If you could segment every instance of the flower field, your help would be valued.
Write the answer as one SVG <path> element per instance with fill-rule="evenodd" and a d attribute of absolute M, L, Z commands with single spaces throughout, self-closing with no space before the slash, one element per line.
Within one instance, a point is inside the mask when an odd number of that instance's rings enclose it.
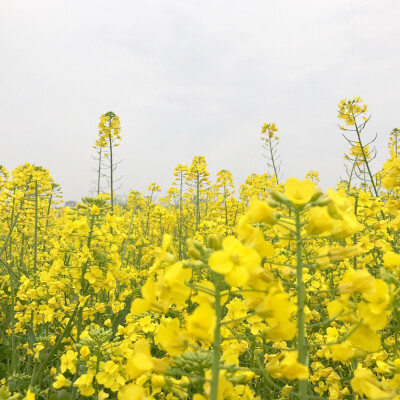
<path fill-rule="evenodd" d="M 115 148 L 121 142 L 119 117 L 110 112 L 101 117 L 95 149 L 98 162 L 97 197 L 85 198 L 74 207 L 61 207 L 60 189 L 46 169 L 27 163 L 9 173 L 1 166 L 0 183 L 0 305 L 0 399 L 56 400 L 73 399 L 165 400 L 182 399 L 204 400 L 301 399 L 400 399 L 400 345 L 398 341 L 400 322 L 400 197 L 400 130 L 394 129 L 390 135 L 388 159 L 379 172 L 371 170 L 375 150 L 365 137 L 370 116 L 362 98 L 344 99 L 338 105 L 339 128 L 351 146 L 345 158 L 347 178 L 323 193 L 318 187 L 318 172 L 310 171 L 305 178 L 281 179 L 278 130 L 274 123 L 263 124 L 261 135 L 269 171 L 262 175 L 252 174 L 236 189 L 230 171 L 222 170 L 211 180 L 204 156 L 195 156 L 190 166 L 178 164 L 173 173 L 174 182 L 164 197 L 157 194 L 162 190 L 153 182 L 145 194 L 133 190 L 123 206 L 115 201 L 116 174 Z M 102 194 L 101 183 L 109 188 Z"/>

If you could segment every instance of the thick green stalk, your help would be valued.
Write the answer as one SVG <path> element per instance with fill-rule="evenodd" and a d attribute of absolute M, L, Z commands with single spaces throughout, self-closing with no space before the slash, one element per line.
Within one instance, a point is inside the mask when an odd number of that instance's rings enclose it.
<path fill-rule="evenodd" d="M 37 257 L 38 237 L 38 183 L 39 182 L 35 181 L 35 216 L 34 237 L 34 261 L 33 270 L 36 277 L 37 267 Z"/>
<path fill-rule="evenodd" d="M 306 299 L 305 287 L 303 282 L 302 261 L 302 241 L 301 232 L 300 211 L 295 208 L 296 234 L 296 257 L 297 279 L 297 299 L 298 313 L 297 317 L 298 331 L 298 362 L 306 366 L 307 366 L 307 343 L 305 333 L 305 315 L 304 311 L 305 307 Z M 299 380 L 299 399 L 303 400 L 307 398 L 308 392 L 308 380 Z"/>
<path fill-rule="evenodd" d="M 183 224 L 182 215 L 182 211 L 183 191 L 183 174 L 181 171 L 180 176 L 180 182 L 179 201 L 179 249 L 179 260 L 181 260 L 183 256 L 182 241 L 182 222 Z"/>
<path fill-rule="evenodd" d="M 48 203 L 47 211 L 46 216 L 45 230 L 44 235 L 47 235 L 49 225 L 49 221 L 50 217 L 51 207 L 53 196 L 53 191 L 52 194 L 49 196 Z M 47 251 L 46 250 L 46 241 L 43 241 L 43 252 Z M 53 183 L 52 187 L 52 191 L 56 190 L 55 189 L 55 185 Z"/>
<path fill-rule="evenodd" d="M 213 348 L 212 378 L 211 385 L 210 400 L 217 400 L 218 396 L 218 389 L 219 377 L 220 365 L 221 349 L 220 345 L 221 339 L 221 334 L 220 330 L 221 326 L 221 302 L 220 285 L 221 277 L 215 273 L 214 285 L 215 283 L 215 302 L 216 324 L 214 333 Z"/>
<path fill-rule="evenodd" d="M 269 143 L 270 155 L 272 162 L 274 172 L 276 179 L 276 183 L 279 184 L 279 179 L 277 169 L 275 163 L 275 161 L 272 149 L 272 142 L 271 144 L 272 139 L 270 139 Z"/>
<path fill-rule="evenodd" d="M 150 223 L 151 209 L 152 197 L 154 192 L 154 188 L 153 188 L 150 195 L 148 203 L 148 210 L 146 222 L 145 235 L 144 233 L 145 238 L 148 238 L 150 227 Z"/>
<path fill-rule="evenodd" d="M 97 191 L 97 195 L 101 194 L 100 193 L 101 174 L 101 169 L 102 151 L 102 147 L 100 147 L 99 152 L 99 157 L 98 174 Z"/>
<path fill-rule="evenodd" d="M 14 280 L 12 275 L 10 274 L 11 297 L 11 335 L 12 353 L 11 370 L 11 374 L 15 373 L 17 369 L 17 353 L 15 335 L 15 293 Z"/>
<path fill-rule="evenodd" d="M 354 210 L 354 214 L 357 218 L 358 199 L 358 197 L 355 198 Z M 357 256 L 354 256 L 353 261 L 353 268 L 356 269 L 357 267 Z M 357 243 L 357 233 L 355 233 L 353 237 L 353 242 L 355 246 Z"/>
<path fill-rule="evenodd" d="M 197 173 L 196 190 L 196 231 L 198 231 L 200 223 L 200 180 L 199 173 Z"/>
<path fill-rule="evenodd" d="M 159 223 L 160 239 L 160 248 L 162 245 L 162 241 L 164 233 L 164 230 L 162 222 L 163 220 L 162 216 L 160 214 L 159 219 Z"/>
<path fill-rule="evenodd" d="M 12 264 L 10 265 L 5 261 L 2 260 L 4 266 L 8 269 L 10 282 L 11 292 L 11 303 L 10 307 L 11 321 L 11 343 L 12 351 L 11 370 L 11 374 L 16 373 L 17 361 L 17 356 L 15 330 L 15 295 L 14 276 L 16 276 L 15 272 L 13 271 Z M 10 223 L 10 230 L 8 235 L 0 252 L 0 256 L 2 255 L 3 251 L 5 251 L 8 240 L 10 241 L 10 253 L 9 257 L 10 263 L 12 259 L 11 242 L 11 234 L 17 220 L 19 214 L 18 213 L 14 220 L 15 206 L 15 198 L 12 202 L 12 207 Z M 17 284 L 18 280 L 18 276 L 15 281 Z M 21 246 L 23 249 L 23 241 Z"/>
<path fill-rule="evenodd" d="M 145 238 L 147 239 L 149 235 L 150 229 L 150 223 L 151 209 L 152 197 L 154 192 L 154 188 L 153 188 L 149 197 L 147 205 L 148 209 L 147 216 L 146 225 L 144 235 Z M 140 266 L 142 255 L 144 245 L 142 244 L 140 247 L 136 262 L 137 266 Z"/>
<path fill-rule="evenodd" d="M 113 182 L 113 163 L 112 144 L 112 140 L 111 135 L 110 133 L 109 139 L 109 143 L 110 161 L 110 181 L 111 199 L 111 211 L 114 212 L 114 201 Z M 110 127 L 111 125 L 111 117 L 110 119 Z"/>
<path fill-rule="evenodd" d="M 353 174 L 355 166 L 354 163 L 353 163 L 351 171 L 349 178 L 348 184 L 347 187 L 347 193 L 350 189 L 351 183 L 351 181 Z"/>
<path fill-rule="evenodd" d="M 96 377 L 99 372 L 99 367 L 101 355 L 101 350 L 100 345 L 97 350 L 96 359 L 96 367 L 95 375 Z M 98 399 L 99 385 L 96 381 L 95 394 L 95 399 Z"/>
<path fill-rule="evenodd" d="M 228 215 L 227 200 L 226 187 L 224 184 L 224 198 L 225 214 L 225 223 L 227 227 L 228 225 Z"/>
<path fill-rule="evenodd" d="M 362 153 L 364 162 L 367 168 L 368 174 L 372 184 L 374 191 L 375 196 L 378 197 L 379 197 L 379 195 L 378 191 L 374 182 L 374 179 L 372 173 L 370 169 L 369 163 L 364 150 L 364 146 L 362 145 L 361 138 L 361 133 L 357 124 L 356 122 L 355 124 L 355 128 Z"/>
<path fill-rule="evenodd" d="M 358 139 L 362 153 L 365 165 L 366 165 L 368 172 L 374 191 L 375 196 L 379 198 L 379 193 L 375 184 L 374 179 L 374 178 L 370 169 L 369 163 L 364 150 L 364 146 L 362 145 L 361 138 L 361 132 L 358 127 L 357 123 L 355 123 L 355 127 Z M 386 220 L 386 217 L 382 209 L 380 212 L 382 219 Z"/>

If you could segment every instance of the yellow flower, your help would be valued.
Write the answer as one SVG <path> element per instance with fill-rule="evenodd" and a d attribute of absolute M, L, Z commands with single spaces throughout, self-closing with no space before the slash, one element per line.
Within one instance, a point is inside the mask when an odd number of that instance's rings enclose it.
<path fill-rule="evenodd" d="M 127 370 L 128 376 L 132 379 L 138 378 L 140 376 L 144 373 L 153 369 L 154 365 L 153 359 L 151 355 L 150 350 L 149 344 L 146 339 L 141 339 L 135 343 L 134 348 L 135 351 L 133 356 L 128 359 L 127 364 Z"/>
<path fill-rule="evenodd" d="M 297 360 L 298 358 L 298 354 L 297 350 L 292 352 L 288 352 L 284 357 L 282 361 L 281 358 L 282 354 L 277 356 L 266 365 L 267 370 L 270 375 L 275 378 L 282 379 L 280 378 L 295 379 L 308 379 L 309 374 L 308 367 L 299 363 Z"/>
<path fill-rule="evenodd" d="M 186 339 L 180 329 L 178 317 L 165 322 L 165 325 L 159 325 L 158 330 L 155 336 L 155 342 L 158 344 L 171 355 L 177 355 L 183 353 L 186 348 Z"/>
<path fill-rule="evenodd" d="M 256 250 L 244 246 L 239 240 L 232 236 L 228 236 L 223 241 L 223 250 L 217 251 L 210 256 L 209 265 L 212 270 L 218 273 L 225 275 L 225 281 L 232 286 L 241 286 L 246 283 L 253 268 L 260 266 L 261 260 Z"/>
<path fill-rule="evenodd" d="M 247 223 L 243 224 L 239 223 L 238 230 L 238 234 L 239 238 L 246 247 L 250 247 L 255 249 L 261 257 L 272 257 L 275 251 L 274 247 L 270 242 L 265 241 L 264 236 L 261 230 Z"/>
<path fill-rule="evenodd" d="M 148 397 L 145 396 L 145 392 L 144 388 L 137 385 L 133 383 L 129 383 L 129 384 L 122 388 L 118 393 L 118 400 L 144 400 Z"/>
<path fill-rule="evenodd" d="M 308 230 L 311 235 L 330 234 L 331 231 L 334 225 L 334 220 L 330 216 L 326 207 L 311 207 L 308 214 L 309 221 L 308 226 Z"/>
<path fill-rule="evenodd" d="M 366 396 L 367 398 L 374 399 L 382 398 L 382 399 L 391 397 L 389 392 L 382 390 L 382 385 L 370 370 L 366 368 L 363 368 L 360 363 L 354 373 L 354 377 L 351 381 L 351 385 L 354 391 L 361 396 Z"/>
<path fill-rule="evenodd" d="M 125 384 L 125 380 L 119 373 L 119 365 L 110 360 L 106 362 L 100 362 L 99 369 L 101 371 L 96 374 L 96 379 L 99 384 L 103 385 L 107 388 L 109 388 L 113 391 L 116 391 Z"/>
<path fill-rule="evenodd" d="M 351 236 L 358 232 L 359 232 L 363 229 L 363 225 L 359 223 L 354 215 L 347 214 L 343 214 L 341 220 L 334 220 L 334 225 L 331 234 L 334 239 L 343 239 L 347 237 Z"/>
<path fill-rule="evenodd" d="M 181 262 L 177 262 L 167 267 L 162 280 L 160 277 L 157 287 L 160 291 L 160 295 L 159 296 L 160 300 L 163 304 L 164 309 L 168 309 L 173 304 L 180 305 L 184 305 L 191 292 L 190 288 L 185 284 L 191 279 L 192 271 L 190 268 L 185 268 Z"/>
<path fill-rule="evenodd" d="M 84 358 L 88 357 L 90 353 L 90 351 L 89 347 L 85 345 L 81 347 L 80 352 L 81 356 Z"/>
<path fill-rule="evenodd" d="M 387 283 L 380 279 L 374 279 L 375 291 L 364 294 L 364 299 L 368 301 L 368 306 L 373 314 L 380 314 L 384 313 L 384 311 L 388 306 L 390 302 L 389 289 Z"/>
<path fill-rule="evenodd" d="M 250 222 L 255 223 L 264 222 L 272 225 L 276 223 L 277 219 L 276 213 L 270 205 L 265 201 L 260 201 L 255 198 L 253 198 L 250 203 L 250 205 L 246 215 L 250 220 Z"/>
<path fill-rule="evenodd" d="M 26 398 L 25 396 L 24 400 L 35 400 L 35 394 L 28 389 L 28 391 L 26 393 Z"/>
<path fill-rule="evenodd" d="M 379 335 L 365 325 L 360 325 L 350 337 L 350 341 L 354 347 L 370 352 L 375 352 L 379 350 L 381 343 Z"/>
<path fill-rule="evenodd" d="M 98 206 L 94 205 L 91 207 L 91 211 L 94 215 L 98 215 L 100 212 L 100 208 Z"/>
<path fill-rule="evenodd" d="M 387 318 L 386 313 L 382 310 L 381 312 L 377 313 L 372 312 L 371 307 L 374 311 L 374 303 L 359 302 L 357 306 L 357 314 L 359 319 L 362 319 L 363 323 L 364 324 L 375 331 L 382 329 L 387 325 Z"/>
<path fill-rule="evenodd" d="M 100 391 L 98 395 L 98 399 L 96 400 L 104 400 L 108 398 L 109 396 L 109 394 L 105 392 L 103 391 L 104 390 Z"/>
<path fill-rule="evenodd" d="M 94 394 L 95 390 L 92 385 L 94 376 L 93 373 L 82 374 L 74 383 L 74 386 L 78 388 L 80 393 L 83 396 L 90 396 Z"/>
<path fill-rule="evenodd" d="M 77 359 L 78 353 L 71 350 L 68 350 L 66 353 L 61 356 L 61 373 L 65 373 L 68 369 L 72 374 L 75 374 L 76 370 L 76 365 L 78 361 Z"/>
<path fill-rule="evenodd" d="M 369 274 L 366 270 L 358 270 L 356 271 L 352 269 L 347 272 L 338 288 L 340 293 L 348 293 L 359 292 L 365 294 L 374 294 L 376 289 L 373 276 Z"/>
<path fill-rule="evenodd" d="M 126 369 L 128 376 L 132 379 L 136 379 L 145 373 L 153 371 L 158 372 L 165 372 L 166 366 L 165 360 L 152 357 L 150 350 L 150 345 L 146 339 L 142 339 L 135 342 L 134 347 L 134 353 L 128 360 L 126 365 Z"/>
<path fill-rule="evenodd" d="M 277 138 L 276 133 L 277 131 L 278 133 L 278 129 L 275 123 L 264 123 L 262 127 L 261 132 L 262 134 L 267 133 L 267 136 L 272 139 L 273 138 Z"/>
<path fill-rule="evenodd" d="M 396 267 L 400 266 L 400 254 L 395 253 L 392 251 L 388 251 L 383 255 L 383 259 L 385 266 L 390 268 L 391 269 L 393 268 L 391 267 Z"/>
<path fill-rule="evenodd" d="M 290 319 L 296 310 L 296 306 L 289 301 L 289 295 L 282 290 L 279 286 L 277 286 L 270 289 L 270 290 L 264 301 L 262 301 L 256 309 L 257 314 L 263 316 L 268 324 L 267 328 L 264 332 L 268 338 L 275 340 L 291 340 L 295 336 L 296 330 L 296 326 Z"/>
<path fill-rule="evenodd" d="M 64 387 L 68 387 L 72 385 L 71 381 L 65 378 L 63 374 L 58 374 L 56 378 L 56 380 L 53 384 L 53 386 L 56 390 L 57 389 Z"/>
<path fill-rule="evenodd" d="M 143 298 L 136 298 L 132 303 L 131 309 L 131 313 L 135 315 L 139 315 L 151 309 L 158 312 L 163 312 L 167 309 L 164 310 L 163 305 L 157 300 L 156 293 L 156 288 L 155 283 L 153 278 L 149 278 L 142 288 L 142 294 Z"/>
<path fill-rule="evenodd" d="M 315 192 L 315 183 L 308 180 L 301 181 L 296 178 L 290 178 L 286 180 L 285 189 L 285 194 L 287 198 L 294 206 L 299 207 L 303 206 L 310 201 L 313 196 Z"/>
<path fill-rule="evenodd" d="M 155 326 L 150 315 L 147 315 L 139 319 L 139 324 L 141 328 L 141 329 L 144 333 L 153 332 L 154 332 L 156 327 Z"/>
<path fill-rule="evenodd" d="M 154 374 L 151 380 L 153 388 L 159 388 L 163 387 L 166 383 L 166 380 L 164 376 L 162 375 L 158 375 Z"/>
<path fill-rule="evenodd" d="M 198 306 L 193 313 L 186 318 L 187 324 L 186 328 L 189 335 L 194 338 L 198 339 L 202 339 L 211 342 L 213 339 L 214 331 L 216 323 L 216 320 L 214 308 L 207 303 L 205 303 Z"/>
<path fill-rule="evenodd" d="M 349 341 L 345 340 L 347 341 L 342 342 L 342 343 L 330 345 L 329 348 L 331 350 L 332 356 L 332 360 L 335 361 L 339 361 L 343 363 L 347 363 L 346 362 L 354 357 L 356 353 L 352 345 Z"/>

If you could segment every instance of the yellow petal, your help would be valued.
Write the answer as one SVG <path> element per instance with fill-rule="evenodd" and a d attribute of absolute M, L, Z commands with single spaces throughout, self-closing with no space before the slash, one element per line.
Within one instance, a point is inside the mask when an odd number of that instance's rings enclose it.
<path fill-rule="evenodd" d="M 290 178 L 286 180 L 285 189 L 285 194 L 288 199 L 292 204 L 296 206 L 300 206 L 305 204 L 309 202 L 313 196 L 315 192 L 315 184 L 309 180 L 305 180 L 301 181 L 296 178 Z"/>
<path fill-rule="evenodd" d="M 244 285 L 247 281 L 249 277 L 249 273 L 245 266 L 234 267 L 230 272 L 227 273 L 225 277 L 225 281 L 231 286 L 240 286 Z"/>
<path fill-rule="evenodd" d="M 210 268 L 214 271 L 221 274 L 225 274 L 232 270 L 232 269 L 234 265 L 229 255 L 224 251 L 216 251 L 210 256 L 209 263 Z"/>

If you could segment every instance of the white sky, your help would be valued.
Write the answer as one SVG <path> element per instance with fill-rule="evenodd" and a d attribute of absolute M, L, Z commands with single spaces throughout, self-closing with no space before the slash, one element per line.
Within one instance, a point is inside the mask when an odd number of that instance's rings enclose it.
<path fill-rule="evenodd" d="M 361 96 L 369 106 L 373 116 L 365 135 L 379 134 L 377 170 L 387 156 L 387 141 L 389 132 L 400 125 L 399 104 L 400 82 L 400 0 L 336 0 L 275 0 L 220 1 L 168 0 L 127 1 L 79 0 L 0 0 L 0 162 L 10 170 L 27 161 L 49 168 L 56 182 L 63 187 L 65 200 L 77 200 L 94 188 L 93 158 L 99 115 L 111 110 L 121 117 L 122 141 L 116 156 L 124 160 L 118 169 L 124 176 L 120 195 L 132 189 L 145 190 L 153 180 L 165 191 L 173 180 L 173 169 L 179 163 L 190 163 L 194 155 L 205 155 L 212 175 L 222 168 L 231 170 L 238 186 L 251 172 L 264 173 L 266 168 L 259 134 L 262 122 L 276 122 L 280 131 L 283 176 L 303 177 L 308 170 L 319 170 L 323 187 L 334 185 L 344 173 L 343 155 L 348 146 L 337 127 L 337 102 L 344 97 Z"/>

